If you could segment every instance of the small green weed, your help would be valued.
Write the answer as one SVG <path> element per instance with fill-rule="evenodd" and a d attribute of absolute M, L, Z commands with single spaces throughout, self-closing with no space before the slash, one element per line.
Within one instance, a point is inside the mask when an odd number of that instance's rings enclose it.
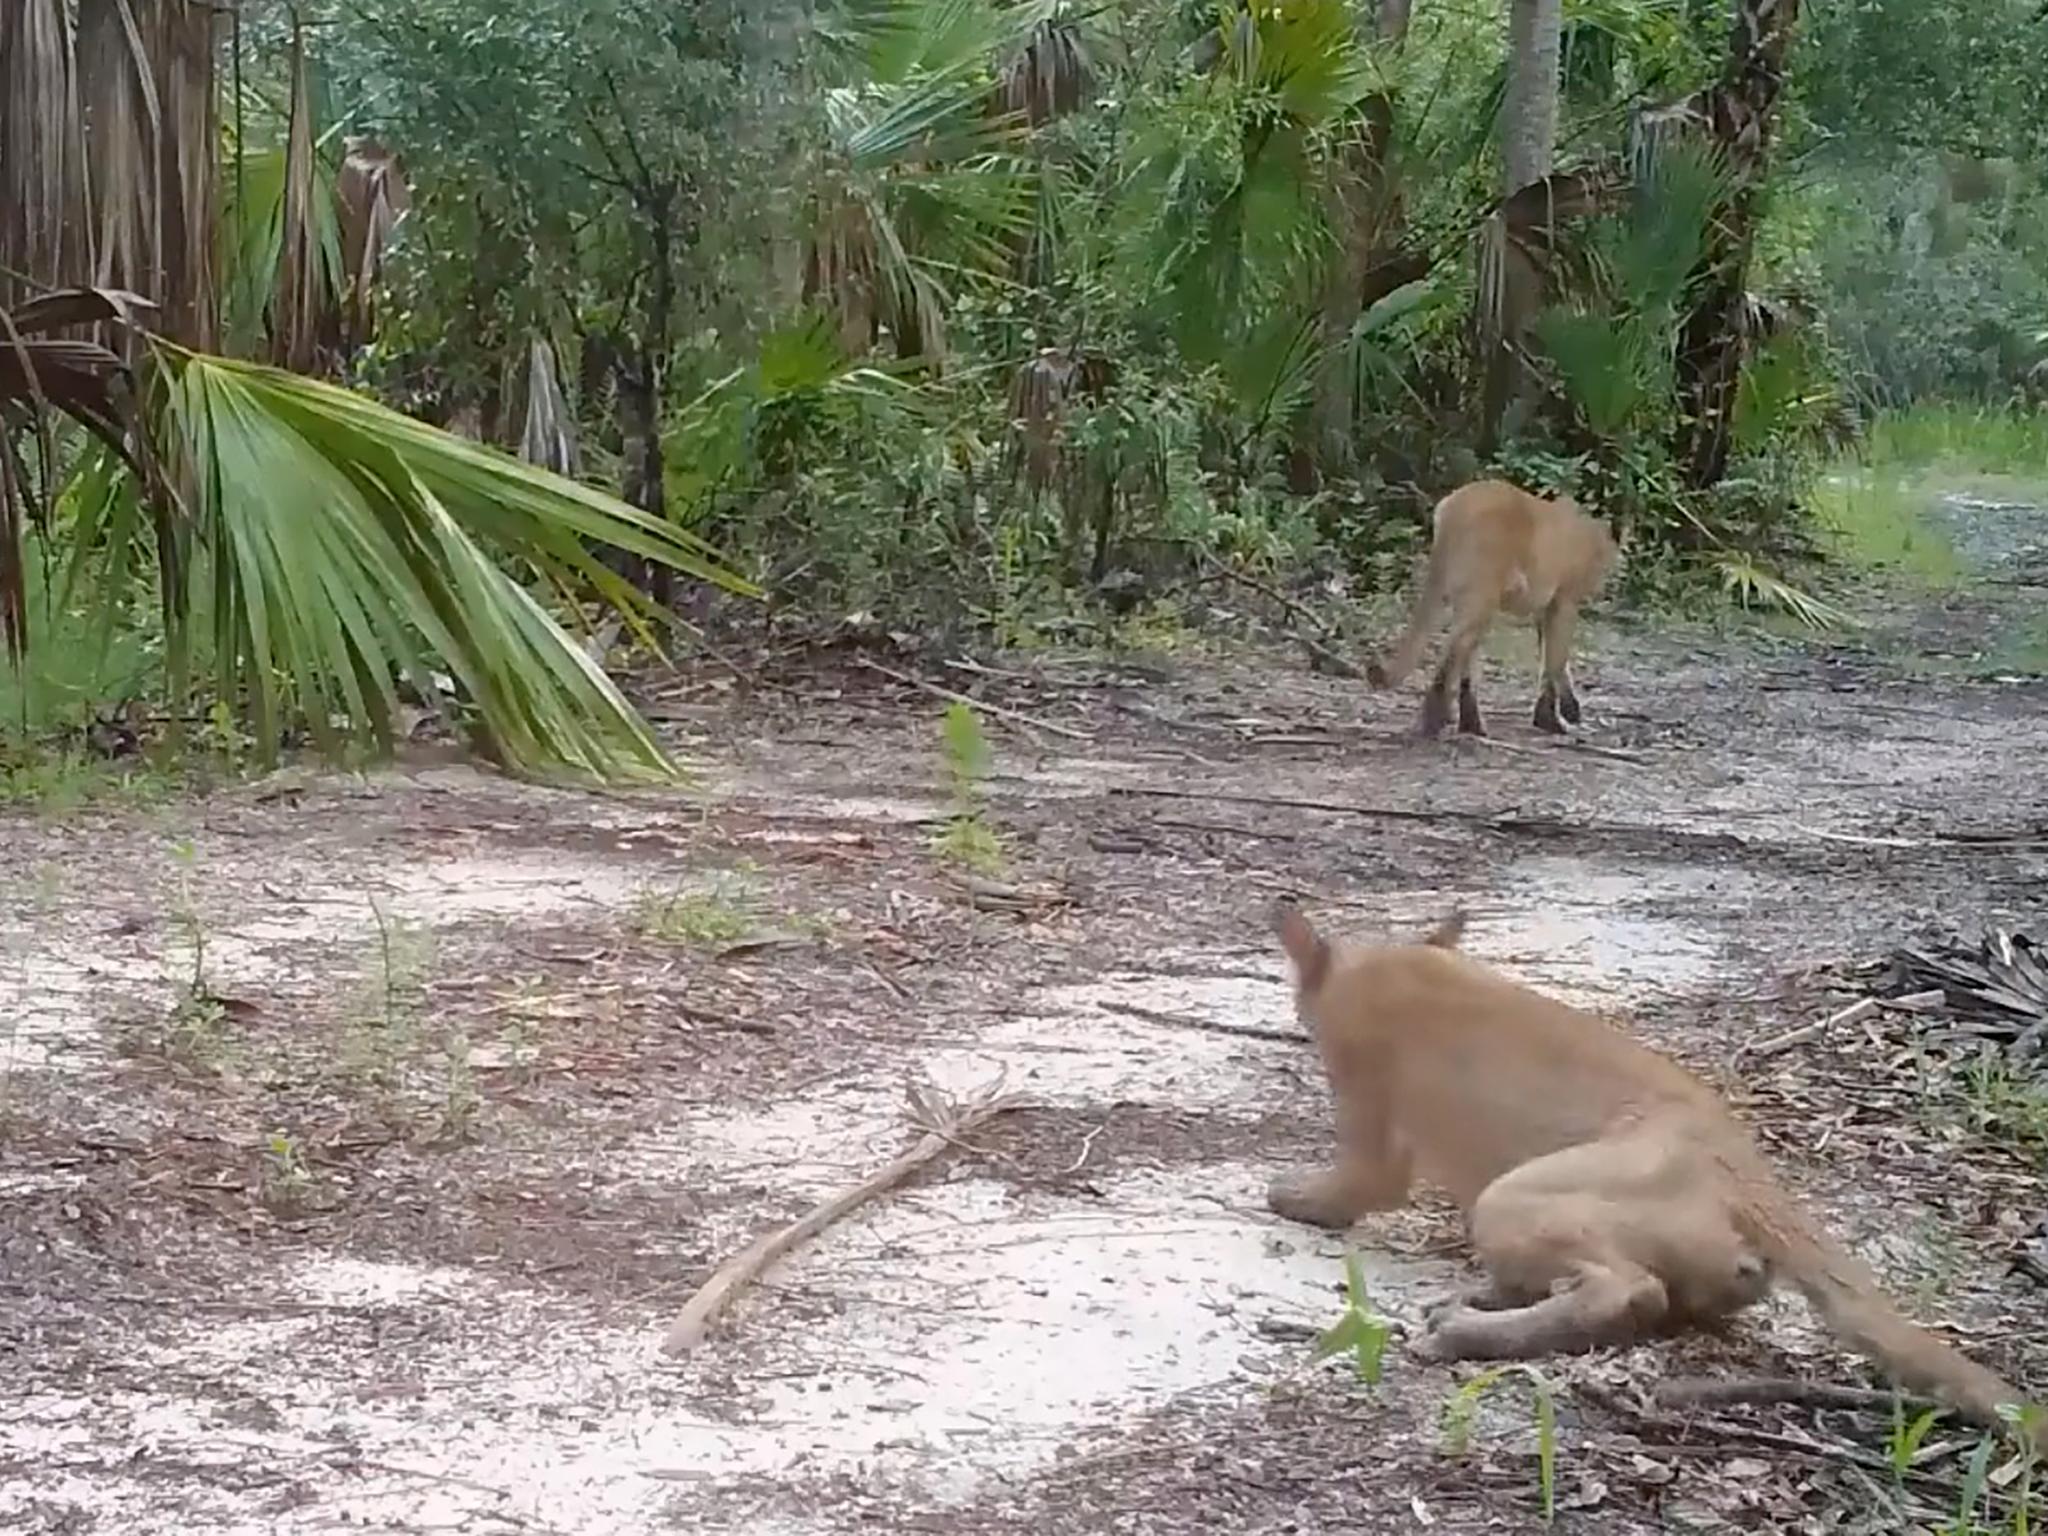
<path fill-rule="evenodd" d="M 316 1187 L 316 1182 L 299 1146 L 284 1130 L 280 1129 L 272 1132 L 265 1146 L 262 1169 L 261 1195 L 265 1205 L 277 1213 L 289 1213 L 304 1209 Z"/>
<path fill-rule="evenodd" d="M 661 942 L 715 948 L 738 942 L 757 926 L 758 914 L 750 893 L 730 882 L 722 882 L 713 889 L 646 894 L 640 899 L 635 920 L 641 934 Z"/>
<path fill-rule="evenodd" d="M 979 809 L 979 785 L 992 768 L 993 753 L 974 708 L 964 701 L 954 701 L 945 712 L 941 728 L 943 751 L 951 787 L 952 814 L 946 826 L 932 839 L 932 850 L 942 859 L 984 875 L 996 875 L 1003 868 L 1005 852 L 1000 834 L 986 823 Z"/>
<path fill-rule="evenodd" d="M 180 840 L 169 851 L 178 871 L 170 910 L 173 923 L 182 934 L 189 959 L 175 985 L 175 994 L 163 1040 L 164 1048 L 172 1055 L 199 1066 L 218 1066 L 227 1045 L 225 1034 L 227 1007 L 213 986 L 208 971 L 206 925 L 193 887 L 198 853 L 190 840 Z"/>
<path fill-rule="evenodd" d="M 1959 1080 L 1973 1130 L 2037 1159 L 2048 1158 L 2048 1086 L 2015 1070 L 2001 1051 L 1987 1045 L 1964 1064 Z"/>
<path fill-rule="evenodd" d="M 396 1086 L 401 1064 L 411 1055 L 419 1033 L 426 977 L 431 967 L 434 945 L 432 932 L 419 923 L 389 915 L 374 896 L 367 898 L 377 931 L 372 970 L 342 1049 L 342 1068 L 348 1076 L 369 1079 L 389 1089 Z"/>
<path fill-rule="evenodd" d="M 1315 1352 L 1318 1359 L 1348 1352 L 1353 1356 L 1357 1377 L 1369 1387 L 1377 1386 L 1382 1376 L 1385 1350 L 1391 1330 L 1387 1321 L 1379 1315 L 1369 1299 L 1362 1261 L 1356 1251 L 1350 1251 L 1345 1258 L 1346 1306 L 1341 1319 L 1319 1338 Z"/>
<path fill-rule="evenodd" d="M 1495 1387 L 1510 1377 L 1524 1379 L 1530 1388 L 1532 1417 L 1536 1428 L 1538 1455 L 1538 1487 L 1545 1525 L 1554 1524 L 1556 1509 L 1556 1479 L 1557 1445 L 1555 1397 L 1548 1380 L 1533 1366 L 1515 1362 L 1486 1369 L 1462 1385 L 1446 1402 L 1444 1413 L 1445 1446 L 1451 1456 L 1463 1456 L 1469 1448 L 1472 1424 L 1480 1401 Z"/>
<path fill-rule="evenodd" d="M 1891 1468 L 1895 1488 L 1902 1487 L 1905 1476 L 1926 1437 L 1940 1418 L 1940 1410 L 1933 1408 L 1923 1411 L 1909 1423 L 1905 1417 L 1903 1400 L 1895 1396 L 1893 1404 L 1893 1425 L 1887 1448 L 1887 1458 Z"/>

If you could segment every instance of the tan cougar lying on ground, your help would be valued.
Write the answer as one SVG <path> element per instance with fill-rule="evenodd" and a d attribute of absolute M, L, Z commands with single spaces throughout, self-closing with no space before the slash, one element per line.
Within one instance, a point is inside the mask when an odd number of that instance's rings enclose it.
<path fill-rule="evenodd" d="M 1451 627 L 1445 653 L 1424 700 L 1419 730 L 1433 736 L 1448 723 L 1452 696 L 1456 697 L 1460 732 L 1486 735 L 1472 677 L 1473 657 L 1498 611 L 1537 622 L 1543 678 L 1533 720 L 1538 729 L 1559 733 L 1582 718 L 1569 670 L 1570 647 L 1580 605 L 1603 584 L 1619 553 L 1607 526 L 1582 511 L 1571 498 L 1544 499 L 1500 480 L 1481 480 L 1459 487 L 1436 504 L 1428 568 L 1409 622 L 1386 663 L 1367 666 L 1368 680 L 1376 687 L 1398 686 L 1413 669 L 1443 607 L 1449 607 Z"/>
<path fill-rule="evenodd" d="M 1282 1216 L 1341 1230 L 1366 1212 L 1402 1206 L 1417 1175 L 1445 1189 L 1461 1206 L 1490 1287 L 1438 1313 L 1416 1347 L 1428 1359 L 1513 1359 L 1617 1345 L 1691 1324 L 1711 1324 L 1760 1299 L 1777 1279 L 1797 1286 L 1844 1341 L 1873 1358 L 1902 1386 L 1931 1395 L 1985 1426 L 2001 1425 L 2000 1408 L 2022 1402 L 2014 1387 L 1906 1319 L 1880 1293 L 1874 1275 L 1821 1232 L 1783 1189 L 1717 1093 L 1679 1066 L 1594 1017 L 1535 993 L 1455 951 L 1465 917 L 1456 913 L 1422 944 L 1368 946 L 1326 941 L 1292 906 L 1279 907 L 1275 925 L 1296 972 L 1299 1010 L 1318 1040 L 1338 1110 L 1339 1160 L 1331 1172 L 1273 1184 L 1268 1203 Z M 2048 1420 L 2032 1418 L 2034 1446 L 2048 1451 Z"/>

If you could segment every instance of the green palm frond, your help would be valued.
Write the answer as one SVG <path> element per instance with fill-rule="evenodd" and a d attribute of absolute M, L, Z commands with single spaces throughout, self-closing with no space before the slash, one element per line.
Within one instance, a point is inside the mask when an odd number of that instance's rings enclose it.
<path fill-rule="evenodd" d="M 614 545 L 738 591 L 752 591 L 698 540 L 608 496 L 394 413 L 356 394 L 276 369 L 159 347 L 147 427 L 181 503 L 168 550 L 159 531 L 157 557 L 174 576 L 163 592 L 177 674 L 190 647 L 184 620 L 200 597 L 212 621 L 210 656 L 220 694 L 245 704 L 259 743 L 274 751 L 294 715 L 331 751 L 346 737 L 388 746 L 398 675 L 432 698 L 434 669 L 451 673 L 475 713 L 479 742 L 510 770 L 605 779 L 664 779 L 674 772 L 665 754 L 613 684 L 514 573 L 546 586 L 589 585 L 622 607 L 645 612 L 645 602 L 590 552 L 586 540 Z M 148 533 L 134 489 L 102 468 L 78 497 L 78 548 L 102 576 L 91 585 L 104 609 L 128 600 L 139 565 L 133 552 Z"/>
<path fill-rule="evenodd" d="M 1554 366 L 1568 398 L 1578 407 L 1591 431 L 1603 438 L 1613 439 L 1623 431 L 1645 399 L 1648 349 L 1643 322 L 1637 319 L 1616 320 L 1613 316 L 1579 308 L 1554 307 L 1540 314 L 1533 327 L 1534 338 Z"/>
<path fill-rule="evenodd" d="M 1769 338 L 1746 359 L 1739 377 L 1732 427 L 1735 449 L 1744 455 L 1762 453 L 1774 443 L 1792 441 L 1815 434 L 1836 397 L 1834 387 L 1811 339 L 1803 333 L 1787 332 Z"/>
<path fill-rule="evenodd" d="M 1245 85 L 1268 97 L 1275 107 L 1303 127 L 1318 128 L 1335 124 L 1372 90 L 1372 74 L 1358 40 L 1352 9 L 1344 0 L 1259 0 L 1239 11 L 1225 27 L 1225 54 L 1232 74 Z"/>
<path fill-rule="evenodd" d="M 1432 312 L 1441 308 L 1451 297 L 1446 286 L 1426 277 L 1403 285 L 1378 299 L 1361 314 L 1344 339 L 1342 353 L 1347 366 L 1351 413 L 1361 419 L 1376 401 L 1383 401 L 1391 393 L 1404 393 L 1415 399 L 1410 379 L 1421 354 L 1416 327 L 1427 323 Z"/>
<path fill-rule="evenodd" d="M 1279 311 L 1253 329 L 1221 359 L 1221 375 L 1242 420 L 1256 427 L 1291 419 L 1309 400 L 1319 362 L 1314 317 L 1311 313 Z"/>
<path fill-rule="evenodd" d="M 1641 311 L 1660 311 L 1678 303 L 1704 251 L 1711 224 L 1730 191 L 1730 177 L 1715 145 L 1689 135 L 1662 142 L 1639 178 L 1630 210 L 1606 249 L 1620 293 Z"/>
<path fill-rule="evenodd" d="M 819 33 L 839 51 L 845 69 L 879 85 L 905 85 L 921 77 L 943 74 L 961 65 L 984 67 L 1000 45 L 1030 33 L 1056 9 L 1046 0 L 1006 8 L 985 0 L 841 0 L 825 8 L 818 22 Z"/>

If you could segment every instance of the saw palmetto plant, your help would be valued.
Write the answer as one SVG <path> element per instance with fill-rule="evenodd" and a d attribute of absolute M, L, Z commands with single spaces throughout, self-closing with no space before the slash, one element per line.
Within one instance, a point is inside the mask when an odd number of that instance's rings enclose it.
<path fill-rule="evenodd" d="M 225 345 L 307 368 L 367 295 L 377 237 L 396 217 L 389 166 L 358 166 L 359 207 L 335 197 L 345 160 L 314 121 L 303 51 L 297 48 L 281 136 L 266 150 L 226 132 L 221 105 L 224 13 L 188 0 L 23 0 L 0 17 L 0 160 L 14 217 L 0 222 L 0 632 L 17 664 L 37 640 L 27 629 L 30 532 L 64 578 L 60 601 L 83 605 L 104 635 L 119 616 L 155 605 L 165 637 L 166 680 L 175 693 L 197 676 L 243 713 L 265 751 L 299 730 L 335 748 L 351 738 L 388 745 L 399 677 L 435 699 L 434 673 L 453 678 L 481 746 L 518 771 L 666 777 L 672 769 L 652 735 L 556 617 L 575 610 L 558 599 L 590 592 L 642 614 L 646 604 L 591 551 L 604 544 L 744 591 L 702 541 L 604 494 L 411 420 L 341 387 L 220 352 Z"/>

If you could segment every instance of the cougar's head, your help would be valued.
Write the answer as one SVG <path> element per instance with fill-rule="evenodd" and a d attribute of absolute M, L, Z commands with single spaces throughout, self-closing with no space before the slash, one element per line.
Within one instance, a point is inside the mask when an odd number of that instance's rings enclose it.
<path fill-rule="evenodd" d="M 1341 967 L 1347 946 L 1333 942 L 1317 932 L 1303 913 L 1293 903 L 1282 901 L 1273 910 L 1273 926 L 1295 972 L 1298 1010 L 1307 1016 L 1334 972 Z M 1453 910 L 1418 941 L 1425 946 L 1448 950 L 1457 948 L 1467 925 L 1468 913 L 1461 908 Z"/>

